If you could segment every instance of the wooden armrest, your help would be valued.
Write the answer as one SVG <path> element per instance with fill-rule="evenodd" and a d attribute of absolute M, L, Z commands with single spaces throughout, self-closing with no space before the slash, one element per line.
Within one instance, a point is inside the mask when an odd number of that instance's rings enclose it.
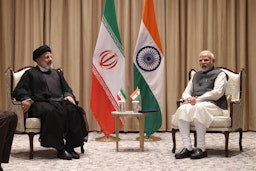
<path fill-rule="evenodd" d="M 180 99 L 176 101 L 177 107 L 178 108 L 184 101 L 184 99 Z"/>
<path fill-rule="evenodd" d="M 21 101 L 12 100 L 12 103 L 15 105 L 21 105 Z"/>
<path fill-rule="evenodd" d="M 231 104 L 232 100 L 231 102 L 232 95 L 231 94 L 227 94 L 229 95 L 226 95 L 227 104 L 228 106 L 227 105 L 229 112 L 231 109 Z"/>

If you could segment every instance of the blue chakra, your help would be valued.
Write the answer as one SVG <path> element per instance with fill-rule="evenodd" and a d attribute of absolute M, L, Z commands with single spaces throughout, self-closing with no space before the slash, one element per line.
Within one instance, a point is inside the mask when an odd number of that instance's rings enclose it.
<path fill-rule="evenodd" d="M 159 66 L 161 62 L 161 56 L 159 52 L 155 47 L 151 46 L 144 46 L 146 47 L 142 47 L 138 52 L 136 56 L 136 62 L 140 69 L 141 69 L 148 72 L 156 70 Z"/>

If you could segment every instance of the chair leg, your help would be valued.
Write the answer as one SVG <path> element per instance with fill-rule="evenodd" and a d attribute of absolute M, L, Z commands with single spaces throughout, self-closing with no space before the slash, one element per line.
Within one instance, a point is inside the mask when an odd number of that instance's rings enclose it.
<path fill-rule="evenodd" d="M 177 130 L 177 129 L 172 128 L 172 134 L 173 144 L 172 153 L 175 153 L 176 149 L 176 135 L 175 137 Z"/>
<path fill-rule="evenodd" d="M 243 150 L 242 145 L 242 136 L 243 132 L 241 127 L 239 130 L 239 147 L 241 152 Z"/>
<path fill-rule="evenodd" d="M 33 159 L 33 139 L 35 134 L 33 132 L 29 132 L 28 134 L 29 138 L 30 146 L 29 158 L 32 159 Z"/>
<path fill-rule="evenodd" d="M 225 137 L 225 156 L 227 157 L 229 156 L 228 152 L 229 154 L 228 149 L 229 135 L 230 132 L 229 131 L 225 131 L 224 133 Z"/>

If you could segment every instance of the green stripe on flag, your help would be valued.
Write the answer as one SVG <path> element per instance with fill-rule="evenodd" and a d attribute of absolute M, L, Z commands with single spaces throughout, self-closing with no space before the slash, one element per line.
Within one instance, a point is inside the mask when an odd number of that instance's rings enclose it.
<path fill-rule="evenodd" d="M 145 81 L 143 77 L 135 65 L 134 66 L 134 88 L 138 87 L 140 89 L 140 93 L 142 101 L 142 110 L 155 109 L 159 112 L 152 113 L 146 116 L 145 119 L 145 132 L 147 136 L 150 136 L 160 128 L 162 124 L 162 121 L 161 110 L 156 98 L 155 97 L 146 81 Z"/>
<path fill-rule="evenodd" d="M 120 91 L 124 99 L 127 99 L 126 95 L 122 88 L 121 89 Z"/>
<path fill-rule="evenodd" d="M 114 4 L 114 0 L 106 0 L 106 2 L 104 12 L 103 19 L 102 17 L 102 22 L 108 31 L 110 35 L 114 41 L 115 43 L 118 47 L 122 54 L 124 55 L 123 46 L 122 48 L 122 43 L 120 35 L 118 28 L 116 17 L 116 12 L 115 8 L 113 4 Z M 107 9 L 109 10 L 106 10 Z M 109 12 L 110 11 L 112 12 Z"/>

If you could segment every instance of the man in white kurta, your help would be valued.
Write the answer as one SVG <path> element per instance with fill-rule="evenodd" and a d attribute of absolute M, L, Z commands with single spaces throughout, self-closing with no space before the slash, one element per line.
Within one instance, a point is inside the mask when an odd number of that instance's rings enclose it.
<path fill-rule="evenodd" d="M 208 156 L 205 147 L 205 136 L 206 130 L 210 125 L 213 119 L 213 115 L 223 115 L 223 110 L 227 110 L 227 102 L 225 96 L 225 91 L 227 80 L 228 79 L 225 73 L 218 69 L 214 68 L 215 57 L 209 50 L 205 50 L 199 53 L 199 63 L 202 71 L 197 72 L 190 80 L 182 95 L 182 98 L 184 101 L 180 107 L 178 108 L 173 117 L 172 124 L 177 125 L 180 131 L 183 142 L 184 147 L 180 153 L 175 154 L 175 159 L 180 159 L 189 157 L 192 159 L 199 159 Z M 193 122 L 195 126 L 197 135 L 197 148 L 193 150 L 190 137 L 190 123 Z"/>

